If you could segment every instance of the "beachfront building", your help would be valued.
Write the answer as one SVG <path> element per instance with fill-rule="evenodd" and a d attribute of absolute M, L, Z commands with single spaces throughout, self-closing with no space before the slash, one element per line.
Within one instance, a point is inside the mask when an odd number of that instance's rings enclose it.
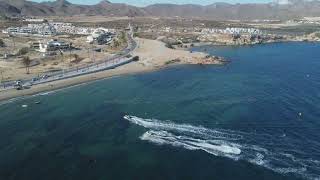
<path fill-rule="evenodd" d="M 41 23 L 45 21 L 45 19 L 31 18 L 26 18 L 28 19 L 24 19 L 24 21 L 29 22 L 34 22 Z"/>
<path fill-rule="evenodd" d="M 62 51 L 60 52 L 70 49 L 72 47 L 71 43 L 67 43 L 63 41 L 60 41 L 56 39 L 53 39 L 47 42 L 40 41 L 34 42 L 31 43 L 31 48 L 35 49 L 35 50 L 40 52 L 43 53 L 58 51 Z"/>
<path fill-rule="evenodd" d="M 51 26 L 46 24 L 42 24 L 41 26 L 35 26 L 35 24 L 29 24 L 28 26 L 20 27 L 10 27 L 2 31 L 5 34 L 22 35 L 35 35 L 48 36 L 56 34 L 56 30 Z"/>
<path fill-rule="evenodd" d="M 20 34 L 18 33 L 23 34 L 27 34 L 32 33 L 32 29 L 27 27 L 20 27 L 22 28 L 18 27 L 11 27 L 7 28 L 8 29 L 2 31 L 3 33 L 8 34 Z"/>
<path fill-rule="evenodd" d="M 109 30 L 110 29 L 99 28 L 95 30 L 92 34 L 87 37 L 87 41 L 88 43 L 92 43 L 96 42 L 100 45 L 105 44 L 110 44 L 114 37 L 114 33 Z"/>
<path fill-rule="evenodd" d="M 52 25 L 45 23 L 41 23 L 43 24 L 28 24 L 28 28 L 32 29 L 32 34 L 38 35 L 42 35 L 49 36 L 54 35 L 58 32 L 57 31 Z"/>
<path fill-rule="evenodd" d="M 255 35 L 263 33 L 258 29 L 252 28 L 237 28 L 231 27 L 233 28 L 218 29 L 214 28 L 210 29 L 211 28 L 205 28 L 201 30 L 201 33 L 204 34 L 215 34 L 213 33 L 220 34 L 251 34 L 251 35 L 255 34 Z"/>
<path fill-rule="evenodd" d="M 50 36 L 58 34 L 69 34 L 86 35 L 90 35 L 96 32 L 96 31 L 100 31 L 103 30 L 107 32 L 115 32 L 115 30 L 101 28 L 81 27 L 77 27 L 72 24 L 73 23 L 55 22 L 47 22 L 45 23 L 38 23 L 28 24 L 27 26 L 19 27 L 11 27 L 4 30 L 2 32 L 7 34 L 28 35 L 35 35 Z"/>

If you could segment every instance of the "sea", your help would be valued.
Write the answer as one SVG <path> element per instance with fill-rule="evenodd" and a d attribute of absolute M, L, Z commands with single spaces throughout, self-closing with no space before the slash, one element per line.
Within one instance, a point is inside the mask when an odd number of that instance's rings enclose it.
<path fill-rule="evenodd" d="M 320 44 L 308 42 L 290 42 L 248 46 L 208 46 L 194 47 L 190 51 L 194 52 L 199 51 L 224 57 L 232 62 L 225 65 L 176 65 L 152 72 L 115 77 L 54 91 L 2 102 L 0 108 L 0 180 L 162 180 L 194 180 L 292 180 L 297 179 L 316 180 L 320 179 Z"/>

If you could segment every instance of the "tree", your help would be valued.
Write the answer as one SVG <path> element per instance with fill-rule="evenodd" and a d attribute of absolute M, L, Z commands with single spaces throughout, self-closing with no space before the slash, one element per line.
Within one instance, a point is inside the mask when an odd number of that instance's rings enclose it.
<path fill-rule="evenodd" d="M 75 63 L 79 63 L 80 62 L 80 58 L 78 54 L 76 54 L 72 55 L 74 56 L 74 61 Z"/>
<path fill-rule="evenodd" d="M 113 44 L 115 48 L 119 47 L 120 46 L 120 42 L 118 40 L 114 40 Z"/>
<path fill-rule="evenodd" d="M 139 56 L 136 56 L 131 59 L 134 61 L 139 61 L 140 57 L 139 59 Z"/>
<path fill-rule="evenodd" d="M 127 42 L 126 33 L 122 31 L 120 35 L 120 40 L 125 43 Z"/>
<path fill-rule="evenodd" d="M 30 74 L 30 70 L 29 70 L 31 62 L 31 60 L 28 56 L 24 56 L 22 60 L 22 62 L 26 68 L 26 73 L 29 74 Z"/>
<path fill-rule="evenodd" d="M 17 54 L 20 55 L 18 56 L 25 55 L 29 52 L 29 48 L 28 47 L 24 47 L 20 49 L 19 50 Z"/>
<path fill-rule="evenodd" d="M 0 47 L 5 47 L 5 44 L 3 40 L 1 38 L 0 40 Z"/>

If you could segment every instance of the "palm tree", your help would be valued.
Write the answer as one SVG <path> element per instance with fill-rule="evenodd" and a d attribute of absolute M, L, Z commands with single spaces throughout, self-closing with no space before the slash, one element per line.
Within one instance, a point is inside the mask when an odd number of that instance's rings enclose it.
<path fill-rule="evenodd" d="M 25 65 L 26 69 L 26 73 L 29 74 L 30 72 L 29 67 L 30 69 L 31 59 L 28 57 L 30 56 L 24 56 L 22 60 L 22 63 Z"/>

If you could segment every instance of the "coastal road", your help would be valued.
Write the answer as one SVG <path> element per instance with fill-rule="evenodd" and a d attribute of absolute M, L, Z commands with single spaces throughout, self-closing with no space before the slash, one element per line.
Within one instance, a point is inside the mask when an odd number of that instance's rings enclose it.
<path fill-rule="evenodd" d="M 24 87 L 30 87 L 33 85 L 41 84 L 59 80 L 70 78 L 83 75 L 92 73 L 106 70 L 115 68 L 122 65 L 129 63 L 133 61 L 133 57 L 129 54 L 137 47 L 137 44 L 133 37 L 133 32 L 131 27 L 131 30 L 127 33 L 128 41 L 128 46 L 124 49 L 118 54 L 110 58 L 107 58 L 97 63 L 94 63 L 86 66 L 73 68 L 56 72 L 46 73 L 39 77 L 38 76 L 31 79 L 21 80 L 21 84 L 22 83 Z M 0 89 L 0 91 L 11 89 L 15 89 L 16 81 L 9 81 L 11 82 L 6 82 L 1 84 Z"/>

